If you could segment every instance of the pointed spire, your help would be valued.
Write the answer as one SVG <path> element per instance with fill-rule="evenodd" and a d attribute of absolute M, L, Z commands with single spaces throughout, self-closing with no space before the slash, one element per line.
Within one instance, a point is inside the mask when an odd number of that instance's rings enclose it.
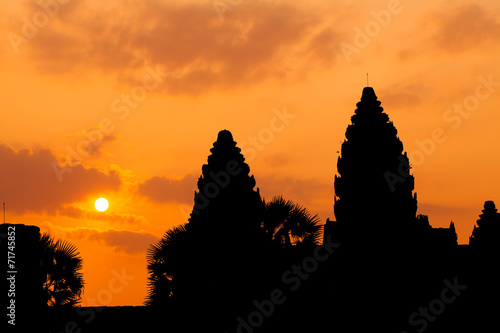
<path fill-rule="evenodd" d="M 368 86 L 364 88 L 363 87 L 362 98 L 361 96 L 361 101 L 372 101 L 377 100 L 377 97 L 375 93 L 373 88 Z"/>
<path fill-rule="evenodd" d="M 223 130 L 222 130 L 218 133 L 217 142 L 231 142 L 233 141 L 233 137 L 231 132 L 229 130 L 225 129 Z"/>

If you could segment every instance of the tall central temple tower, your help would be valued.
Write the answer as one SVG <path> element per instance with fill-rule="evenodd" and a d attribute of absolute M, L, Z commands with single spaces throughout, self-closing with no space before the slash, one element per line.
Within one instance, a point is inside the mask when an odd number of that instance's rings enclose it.
<path fill-rule="evenodd" d="M 371 233 L 375 231 L 387 232 L 386 228 L 393 230 L 406 225 L 415 220 L 417 205 L 416 194 L 413 194 L 414 186 L 414 179 L 410 172 L 409 159 L 403 151 L 403 144 L 397 136 L 397 131 L 387 114 L 383 110 L 372 87 L 365 87 L 362 92 L 361 101 L 357 103 L 357 108 L 346 131 L 346 140 L 342 143 L 341 154 L 337 162 L 338 173 L 335 177 L 335 197 L 334 212 L 338 224 L 343 226 L 350 231 Z"/>

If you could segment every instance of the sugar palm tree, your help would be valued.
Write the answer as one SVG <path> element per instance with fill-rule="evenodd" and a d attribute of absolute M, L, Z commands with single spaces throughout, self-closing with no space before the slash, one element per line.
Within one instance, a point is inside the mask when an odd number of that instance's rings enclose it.
<path fill-rule="evenodd" d="M 73 306 L 79 303 L 84 287 L 84 283 L 82 271 L 82 260 L 76 247 L 70 243 L 60 239 L 56 241 L 47 232 L 40 236 L 39 242 L 41 254 L 41 283 L 43 299 L 44 304 L 51 306 Z"/>
<path fill-rule="evenodd" d="M 277 196 L 268 202 L 264 201 L 265 209 L 263 221 L 262 225 L 269 238 L 283 247 L 288 248 L 294 245 L 311 246 L 315 245 L 319 242 L 321 235 L 321 229 L 320 220 L 318 215 L 313 215 L 307 211 L 307 209 L 289 200 L 285 200 L 282 196 Z"/>
<path fill-rule="evenodd" d="M 145 303 L 146 305 L 163 306 L 167 305 L 174 295 L 176 282 L 175 279 L 178 278 L 178 274 L 182 274 L 180 267 L 186 262 L 187 246 L 187 237 L 186 224 L 181 225 L 168 230 L 157 244 L 151 245 L 147 252 L 148 272 L 149 272 L 148 283 L 149 288 Z"/>

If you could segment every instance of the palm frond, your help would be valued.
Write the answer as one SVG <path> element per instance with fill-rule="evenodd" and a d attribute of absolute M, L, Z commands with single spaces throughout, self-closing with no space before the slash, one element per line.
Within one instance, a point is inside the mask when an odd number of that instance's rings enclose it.
<path fill-rule="evenodd" d="M 41 286 L 44 299 L 46 299 L 48 305 L 55 306 L 74 306 L 80 301 L 84 286 L 84 282 L 83 275 L 81 271 L 83 267 L 83 261 L 76 247 L 72 244 L 66 241 L 60 239 L 56 241 L 49 234 L 45 233 L 39 237 L 39 244 L 41 251 Z"/>
<path fill-rule="evenodd" d="M 186 224 L 182 224 L 166 231 L 163 237 L 155 244 L 150 245 L 146 253 L 148 274 L 148 292 L 146 296 L 145 305 L 150 305 L 159 306 L 168 304 L 170 299 L 174 293 L 175 283 L 173 276 L 177 273 L 182 260 L 187 243 L 186 239 L 187 235 Z"/>
<path fill-rule="evenodd" d="M 306 208 L 294 203 L 290 200 L 286 200 L 281 196 L 276 196 L 270 201 L 265 203 L 265 209 L 263 227 L 266 233 L 277 243 L 286 246 L 299 243 L 309 243 L 316 244 L 320 241 L 321 231 L 320 220 L 318 215 L 312 215 Z"/>

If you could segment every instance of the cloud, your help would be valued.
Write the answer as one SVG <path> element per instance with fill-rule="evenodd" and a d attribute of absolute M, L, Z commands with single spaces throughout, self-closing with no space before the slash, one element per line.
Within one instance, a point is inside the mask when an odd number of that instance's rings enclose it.
<path fill-rule="evenodd" d="M 158 243 L 159 238 L 149 233 L 125 231 L 111 230 L 95 233 L 89 236 L 89 240 L 95 240 L 103 243 L 111 247 L 115 247 L 117 251 L 126 252 L 124 253 L 133 254 L 146 252 L 150 244 Z"/>
<path fill-rule="evenodd" d="M 282 79 L 305 74 L 310 63 L 320 67 L 331 66 L 340 40 L 339 36 L 319 14 L 312 11 L 305 15 L 300 8 L 289 4 L 245 3 L 232 12 L 226 12 L 222 21 L 211 4 L 168 4 L 157 1 L 135 2 L 127 7 L 114 7 L 110 5 L 91 9 L 90 15 L 78 10 L 62 16 L 57 15 L 28 45 L 31 49 L 33 61 L 40 70 L 50 75 L 76 73 L 84 75 L 91 70 L 114 75 L 118 81 L 136 85 L 145 73 L 145 65 L 159 66 L 171 74 L 158 89 L 170 94 L 184 93 L 197 94 L 219 88 L 226 89 L 260 83 L 269 79 Z"/>
<path fill-rule="evenodd" d="M 92 211 L 86 211 L 85 214 L 85 218 L 93 220 L 100 220 L 114 222 L 119 222 L 128 224 L 133 225 L 138 225 L 147 223 L 147 218 L 133 214 L 122 213 L 118 214 L 114 213 L 106 213 L 104 214 L 100 212 Z"/>
<path fill-rule="evenodd" d="M 120 187 L 121 181 L 116 171 L 105 172 L 94 168 L 86 168 L 81 165 L 73 165 L 70 172 L 64 173 L 60 182 L 53 168 L 62 169 L 50 149 L 42 149 L 35 151 L 24 149 L 17 151 L 5 145 L 0 145 L 0 200 L 7 202 L 8 209 L 19 214 L 27 212 L 41 212 L 54 213 L 69 204 L 83 200 L 90 194 L 110 190 L 116 190 Z M 78 216 L 78 211 L 65 208 L 68 215 Z"/>
<path fill-rule="evenodd" d="M 264 161 L 269 167 L 278 168 L 284 166 L 286 166 L 292 163 L 292 159 L 290 155 L 282 152 L 281 153 L 277 153 L 266 157 L 265 161 Z"/>
<path fill-rule="evenodd" d="M 138 225 L 147 223 L 147 218 L 133 214 L 123 213 L 116 213 L 108 212 L 104 213 L 95 211 L 89 211 L 78 208 L 73 206 L 68 206 L 66 205 L 56 211 L 56 214 L 60 216 L 65 216 L 76 219 L 85 219 L 102 221 L 115 222 Z"/>
<path fill-rule="evenodd" d="M 105 151 L 103 151 L 103 147 L 109 143 L 117 141 L 118 139 L 117 135 L 113 134 L 102 133 L 102 137 L 99 137 L 93 141 L 91 141 L 91 145 L 88 145 L 92 148 L 91 149 L 87 149 L 91 156 L 98 157 L 103 157 L 104 154 L 105 156 Z"/>
<path fill-rule="evenodd" d="M 67 149 L 74 151 L 74 154 L 70 154 L 66 155 L 66 160 L 63 162 L 72 163 L 79 162 L 85 157 L 103 157 L 108 153 L 104 147 L 113 142 L 115 142 L 120 138 L 114 133 L 104 133 L 99 127 L 94 125 L 77 133 L 71 134 L 66 137 L 68 142 Z"/>
<path fill-rule="evenodd" d="M 482 7 L 476 4 L 464 4 L 447 13 L 434 13 L 433 18 L 438 25 L 436 33 L 432 37 L 434 44 L 443 49 L 449 52 L 462 52 L 471 48 L 482 51 L 481 46 L 488 42 L 491 47 L 491 43 L 497 43 L 500 39 L 500 22 L 491 14 Z"/>
<path fill-rule="evenodd" d="M 275 176 L 259 176 L 255 175 L 255 179 L 263 197 L 268 201 L 272 199 L 272 197 L 280 195 L 287 199 L 295 201 L 300 204 L 305 205 L 310 203 L 316 199 L 314 198 L 330 198 L 333 204 L 333 179 L 331 184 L 326 184 L 314 179 L 298 179 L 290 177 L 283 177 L 279 178 Z"/>
<path fill-rule="evenodd" d="M 85 215 L 85 211 L 76 207 L 70 206 L 65 206 L 60 209 L 57 212 L 58 215 L 67 216 L 72 218 L 79 219 L 81 218 Z"/>
<path fill-rule="evenodd" d="M 481 6 L 477 4 L 463 4 L 453 7 L 444 6 L 445 9 L 428 11 L 423 14 L 417 21 L 413 29 L 409 29 L 400 39 L 407 42 L 405 46 L 395 53 L 401 62 L 415 62 L 416 58 L 423 55 L 434 57 L 437 54 L 443 54 L 447 55 L 451 54 L 455 56 L 469 52 L 479 52 L 483 55 L 490 54 L 499 45 L 500 37 L 500 20 L 496 18 L 495 11 L 485 6 Z"/>
<path fill-rule="evenodd" d="M 409 109 L 422 103 L 422 100 L 420 96 L 424 96 L 425 94 L 423 85 L 419 83 L 398 83 L 390 86 L 382 90 L 377 94 L 382 103 L 383 108 L 398 108 Z"/>
<path fill-rule="evenodd" d="M 146 251 L 150 244 L 158 243 L 159 238 L 147 232 L 136 232 L 125 230 L 118 230 L 112 229 L 102 230 L 91 228 L 85 228 L 81 227 L 75 228 L 67 228 L 55 227 L 62 230 L 63 238 L 65 239 L 82 241 L 83 240 L 95 241 L 103 245 L 116 248 L 116 250 L 130 254 L 142 253 Z M 46 226 L 52 234 L 54 230 L 54 226 L 49 223 Z"/>
<path fill-rule="evenodd" d="M 397 52 L 397 57 L 398 57 L 400 61 L 404 62 L 413 60 L 419 53 L 416 49 L 412 48 L 403 48 Z"/>
<path fill-rule="evenodd" d="M 137 192 L 138 194 L 147 198 L 154 203 L 169 203 L 176 202 L 180 203 L 193 204 L 194 196 L 194 192 L 197 188 L 197 177 L 188 173 L 181 179 L 170 179 L 165 177 L 157 176 L 148 179 L 139 185 Z"/>

